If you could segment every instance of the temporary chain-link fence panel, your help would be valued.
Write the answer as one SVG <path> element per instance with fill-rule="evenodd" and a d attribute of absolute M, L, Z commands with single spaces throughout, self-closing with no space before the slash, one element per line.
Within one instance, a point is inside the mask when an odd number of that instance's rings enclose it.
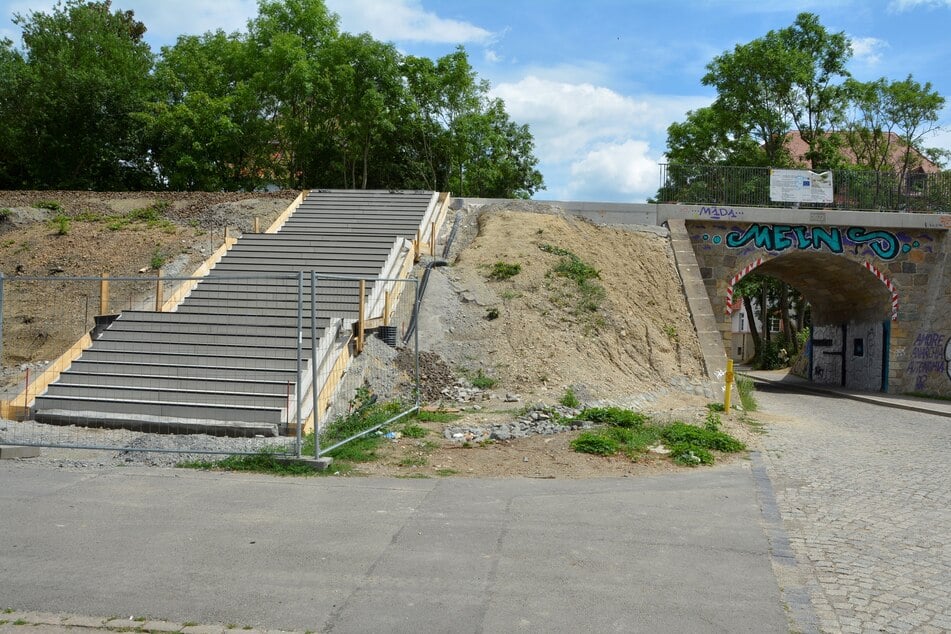
<path fill-rule="evenodd" d="M 343 439 L 333 422 L 347 418 L 353 435 L 364 430 L 354 417 L 383 404 L 396 418 L 416 408 L 418 347 L 402 345 L 416 304 L 417 280 L 383 280 L 320 276 L 314 273 L 271 275 L 212 274 L 203 278 L 62 278 L 0 278 L 0 331 L 3 389 L 0 416 L 0 444 L 136 451 L 237 454 L 265 451 L 300 456 L 305 445 L 315 454 Z M 332 431 L 326 442 L 313 442 L 313 428 Z"/>

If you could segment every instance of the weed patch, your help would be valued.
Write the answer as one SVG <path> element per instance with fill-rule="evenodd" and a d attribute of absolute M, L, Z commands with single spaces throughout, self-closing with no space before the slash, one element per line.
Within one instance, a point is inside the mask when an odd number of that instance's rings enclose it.
<path fill-rule="evenodd" d="M 599 407 L 585 409 L 580 413 L 579 418 L 592 422 L 606 424 L 619 427 L 637 428 L 642 426 L 650 420 L 649 417 L 641 413 L 626 409 L 615 407 Z"/>
<path fill-rule="evenodd" d="M 469 379 L 473 386 L 479 389 L 490 389 L 496 385 L 496 379 L 485 375 L 482 369 L 479 369 L 475 375 Z"/>
<path fill-rule="evenodd" d="M 620 449 L 620 443 L 615 439 L 603 433 L 595 432 L 582 432 L 578 437 L 571 441 L 570 446 L 576 452 L 593 454 L 605 456 L 614 455 L 618 453 Z"/>
<path fill-rule="evenodd" d="M 460 413 L 419 410 L 415 415 L 415 418 L 419 421 L 423 422 L 446 423 L 456 421 L 462 417 Z"/>
<path fill-rule="evenodd" d="M 568 387 L 563 395 L 559 401 L 560 404 L 566 407 L 575 408 L 579 407 L 581 403 L 577 396 L 571 387 Z"/>
<path fill-rule="evenodd" d="M 745 411 L 755 411 L 758 406 L 755 396 L 755 386 L 753 381 L 750 377 L 742 376 L 737 376 L 736 381 L 737 391 L 739 394 L 741 405 Z"/>
<path fill-rule="evenodd" d="M 574 281 L 579 291 L 580 296 L 575 310 L 576 314 L 592 313 L 597 311 L 606 296 L 604 288 L 594 280 L 600 279 L 600 272 L 584 262 L 576 255 L 569 250 L 546 243 L 538 246 L 542 251 L 561 257 L 560 261 L 556 264 L 551 273 Z"/>
<path fill-rule="evenodd" d="M 62 212 L 63 209 L 61 204 L 57 201 L 51 200 L 42 200 L 36 202 L 32 207 L 39 209 L 44 209 L 56 212 Z"/>
<path fill-rule="evenodd" d="M 492 267 L 489 274 L 489 278 L 493 280 L 500 281 L 508 279 L 520 273 L 521 269 L 521 265 L 518 263 L 508 263 L 501 261 L 497 261 Z"/>

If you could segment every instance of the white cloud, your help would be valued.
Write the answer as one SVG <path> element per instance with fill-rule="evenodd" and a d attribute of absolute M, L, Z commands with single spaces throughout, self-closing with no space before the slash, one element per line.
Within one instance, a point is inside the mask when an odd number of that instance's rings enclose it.
<path fill-rule="evenodd" d="M 341 29 L 351 32 L 368 32 L 378 39 L 386 41 L 405 41 L 443 43 L 487 43 L 493 39 L 493 34 L 487 30 L 467 22 L 441 17 L 422 8 L 420 0 L 328 0 L 327 6 L 341 17 Z"/>
<path fill-rule="evenodd" d="M 502 57 L 492 49 L 486 49 L 484 53 L 484 58 L 486 62 L 493 64 L 498 63 L 502 61 Z"/>
<path fill-rule="evenodd" d="M 498 84 L 491 93 L 505 101 L 507 111 L 516 123 L 528 123 L 534 137 L 541 170 L 553 187 L 544 193 L 545 197 L 563 199 L 581 196 L 598 200 L 622 200 L 643 199 L 656 192 L 657 166 L 666 143 L 666 128 L 674 121 L 683 119 L 685 112 L 709 104 L 710 98 L 648 95 L 627 96 L 609 88 L 588 83 L 572 83 L 547 79 L 532 75 L 515 82 Z"/>
<path fill-rule="evenodd" d="M 631 199 L 643 199 L 655 193 L 659 182 L 657 157 L 651 151 L 650 145 L 646 142 L 637 140 L 628 140 L 622 143 L 602 145 L 590 151 L 580 160 L 573 163 L 570 170 L 571 178 L 568 186 L 569 198 L 605 198 L 605 192 L 611 192 L 606 196 L 615 197 L 619 195 Z"/>
<path fill-rule="evenodd" d="M 515 121 L 530 124 L 540 150 L 551 160 L 564 160 L 576 157 L 597 141 L 621 139 L 636 136 L 641 137 L 663 135 L 671 122 L 682 117 L 686 110 L 706 105 L 709 99 L 694 97 L 668 97 L 648 96 L 637 98 L 623 95 L 608 88 L 586 83 L 566 83 L 528 76 L 517 82 L 500 84 L 492 90 L 493 95 L 505 100 L 507 110 Z"/>
<path fill-rule="evenodd" d="M 885 41 L 874 37 L 851 37 L 851 47 L 855 59 L 869 66 L 876 66 L 881 60 L 881 53 L 883 49 L 888 48 L 889 44 Z"/>
<path fill-rule="evenodd" d="M 946 7 L 951 8 L 951 0 L 893 0 L 888 4 L 888 9 L 893 12 L 901 12 L 913 10 L 919 7 L 925 7 L 929 8 L 940 7 Z"/>

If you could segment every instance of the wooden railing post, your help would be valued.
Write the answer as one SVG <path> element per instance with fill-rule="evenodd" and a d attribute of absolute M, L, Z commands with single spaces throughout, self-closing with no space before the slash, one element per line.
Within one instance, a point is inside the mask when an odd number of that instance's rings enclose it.
<path fill-rule="evenodd" d="M 104 272 L 103 271 L 100 282 L 100 309 L 99 314 L 104 315 L 109 314 L 109 286 L 108 273 Z"/>
<path fill-rule="evenodd" d="M 164 303 L 164 292 L 161 267 L 157 271 L 155 301 L 155 312 L 162 312 L 162 307 Z"/>

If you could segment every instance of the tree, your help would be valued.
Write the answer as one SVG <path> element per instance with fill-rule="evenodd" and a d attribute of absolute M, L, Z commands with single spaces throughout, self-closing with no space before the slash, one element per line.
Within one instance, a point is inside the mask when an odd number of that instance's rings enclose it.
<path fill-rule="evenodd" d="M 262 114 L 270 126 L 271 141 L 274 145 L 274 172 L 280 183 L 294 187 L 301 187 L 323 178 L 329 160 L 327 142 L 335 127 L 334 115 L 327 104 L 332 82 L 327 69 L 320 63 L 324 48 L 339 37 L 337 16 L 328 11 L 322 0 L 259 0 L 258 15 L 248 24 L 248 36 L 255 67 L 252 84 L 262 99 Z"/>
<path fill-rule="evenodd" d="M 26 15 L 17 14 L 13 21 L 24 30 L 25 62 L 16 97 L 21 101 L 22 135 L 16 142 L 30 185 L 38 188 L 121 189 L 152 184 L 152 177 L 144 158 L 141 127 L 134 116 L 149 99 L 151 87 L 152 52 L 142 38 L 146 29 L 130 11 L 112 11 L 110 1 L 97 2 L 68 1 L 64 4 L 57 4 L 50 13 L 32 12 Z"/>
<path fill-rule="evenodd" d="M 270 128 L 263 117 L 261 100 L 251 83 L 253 73 L 248 44 L 244 38 L 218 31 L 200 36 L 182 36 L 172 47 L 164 47 L 155 71 L 158 97 L 140 116 L 145 126 L 151 157 L 165 185 L 174 190 L 252 190 L 271 181 L 269 148 Z"/>
<path fill-rule="evenodd" d="M 25 136 L 21 127 L 24 117 L 22 102 L 18 97 L 25 70 L 25 62 L 21 55 L 14 49 L 10 40 L 0 40 L 0 189 L 14 189 L 26 183 L 25 165 L 22 159 L 18 144 Z"/>
<path fill-rule="evenodd" d="M 889 100 L 888 116 L 894 121 L 896 130 L 904 145 L 900 170 L 900 182 L 905 183 L 907 174 L 915 165 L 915 158 L 912 153 L 914 149 L 922 152 L 921 142 L 926 135 L 938 128 L 939 115 L 945 104 L 945 98 L 933 90 L 930 81 L 922 85 L 913 80 L 910 74 L 905 80 L 891 83 L 889 87 Z"/>
<path fill-rule="evenodd" d="M 840 81 L 848 76 L 845 66 L 851 55 L 850 43 L 844 33 L 829 33 L 814 14 L 801 12 L 791 26 L 774 31 L 713 58 L 701 82 L 718 90 L 713 107 L 721 134 L 731 139 L 752 138 L 762 147 L 766 165 L 779 166 L 789 163 L 785 144 L 787 131 L 794 126 L 811 149 L 805 154 L 815 170 L 835 166 L 838 155 L 834 137 L 827 134 L 840 120 L 844 102 Z M 743 159 L 757 159 L 744 153 Z"/>
<path fill-rule="evenodd" d="M 828 134 L 841 119 L 845 102 L 841 81 L 850 76 L 845 66 L 852 55 L 851 42 L 843 32 L 830 33 L 819 22 L 818 15 L 800 12 L 792 26 L 782 29 L 772 38 L 788 57 L 791 74 L 790 90 L 781 96 L 785 110 L 792 119 L 802 138 L 810 147 L 805 157 L 815 170 L 837 167 L 840 158 L 836 136 Z"/>

